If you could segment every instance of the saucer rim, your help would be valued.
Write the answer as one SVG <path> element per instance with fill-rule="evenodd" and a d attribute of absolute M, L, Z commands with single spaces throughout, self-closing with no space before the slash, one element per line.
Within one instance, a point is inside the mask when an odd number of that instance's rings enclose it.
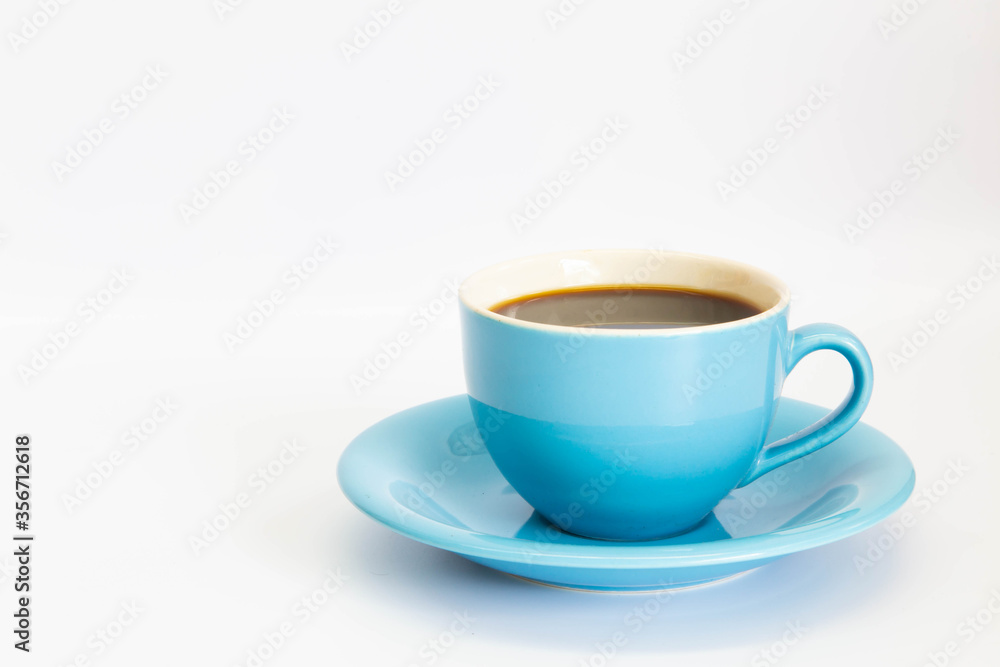
<path fill-rule="evenodd" d="M 406 518 L 402 520 L 371 510 L 361 498 L 375 499 L 361 488 L 363 484 L 349 477 L 350 454 L 362 446 L 373 430 L 391 420 L 405 420 L 407 414 L 425 409 L 432 405 L 466 399 L 467 394 L 458 394 L 416 405 L 397 412 L 368 427 L 354 438 L 343 451 L 338 462 L 337 477 L 343 493 L 354 506 L 377 522 L 410 539 L 464 556 L 522 563 L 537 566 L 575 567 L 599 569 L 642 569 L 656 567 L 698 567 L 774 558 L 826 545 L 861 532 L 879 523 L 901 507 L 911 495 L 915 486 L 915 471 L 911 459 L 895 441 L 884 433 L 862 421 L 849 430 L 848 435 L 859 429 L 884 440 L 885 445 L 894 449 L 909 470 L 909 476 L 896 493 L 879 505 L 832 524 L 810 525 L 717 541 L 659 545 L 641 541 L 609 542 L 596 541 L 592 544 L 548 544 L 538 549 L 539 540 L 494 535 L 438 522 L 396 503 Z M 809 402 L 783 397 L 780 401 L 810 408 L 827 409 Z"/>

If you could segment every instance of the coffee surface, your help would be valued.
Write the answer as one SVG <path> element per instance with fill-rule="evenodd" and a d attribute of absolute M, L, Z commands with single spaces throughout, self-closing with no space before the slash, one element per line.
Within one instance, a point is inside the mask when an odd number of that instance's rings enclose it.
<path fill-rule="evenodd" d="M 516 319 L 538 323 L 575 327 L 626 329 L 649 329 L 694 327 L 729 322 L 753 316 L 762 312 L 759 308 L 726 295 L 679 288 L 629 285 L 578 288 L 527 295 L 503 302 L 492 307 L 493 312 Z"/>

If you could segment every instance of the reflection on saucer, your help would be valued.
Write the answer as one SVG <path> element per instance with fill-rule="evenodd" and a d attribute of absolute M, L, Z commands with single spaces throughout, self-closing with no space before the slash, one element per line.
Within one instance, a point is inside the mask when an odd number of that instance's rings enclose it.
<path fill-rule="evenodd" d="M 820 522 L 827 525 L 848 519 L 860 510 L 856 508 L 846 512 L 842 511 L 853 503 L 859 495 L 859 490 L 856 484 L 844 484 L 830 489 L 801 512 L 780 526 L 778 530 L 787 532 L 799 528 L 812 527 Z"/>
<path fill-rule="evenodd" d="M 414 484 L 400 480 L 395 480 L 389 484 L 389 492 L 401 507 L 401 512 L 408 510 L 429 519 L 469 530 L 467 526 L 446 510 L 440 504 L 423 492 Z"/>

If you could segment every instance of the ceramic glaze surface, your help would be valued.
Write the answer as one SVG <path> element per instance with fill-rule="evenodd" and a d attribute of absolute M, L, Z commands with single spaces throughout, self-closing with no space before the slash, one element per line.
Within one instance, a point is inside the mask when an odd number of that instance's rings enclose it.
<path fill-rule="evenodd" d="M 499 470 L 522 497 L 551 521 L 571 533 L 609 540 L 657 539 L 692 529 L 728 492 L 774 468 L 832 442 L 857 422 L 871 397 L 871 362 L 861 343 L 847 330 L 832 324 L 815 324 L 788 332 L 788 289 L 774 277 L 756 269 L 726 260 L 676 253 L 661 253 L 652 264 L 649 251 L 587 251 L 521 259 L 476 273 L 464 283 L 460 294 L 465 374 L 474 420 L 489 436 L 485 443 Z M 721 324 L 675 329 L 616 330 L 554 326 L 513 319 L 489 311 L 504 284 L 529 293 L 572 286 L 621 283 L 628 273 L 647 277 L 641 282 L 711 290 L 753 302 L 762 312 L 755 316 Z M 786 376 L 803 356 L 818 349 L 835 349 L 851 362 L 854 384 L 847 401 L 814 428 L 764 451 L 765 438 Z"/>
<path fill-rule="evenodd" d="M 886 435 L 861 423 L 835 442 L 728 494 L 693 530 L 671 538 L 637 542 L 612 542 L 571 535 L 546 520 L 512 489 L 485 449 L 491 434 L 476 427 L 466 394 L 428 403 L 393 415 L 360 434 L 343 452 L 337 473 L 344 494 L 366 514 L 397 532 L 424 543 L 454 552 L 494 569 L 551 585 L 599 591 L 642 591 L 687 586 L 721 579 L 766 564 L 784 555 L 834 542 L 870 527 L 893 512 L 908 498 L 914 486 L 914 471 L 906 454 Z M 802 402 L 781 398 L 768 438 L 784 438 L 821 418 L 829 410 Z"/>

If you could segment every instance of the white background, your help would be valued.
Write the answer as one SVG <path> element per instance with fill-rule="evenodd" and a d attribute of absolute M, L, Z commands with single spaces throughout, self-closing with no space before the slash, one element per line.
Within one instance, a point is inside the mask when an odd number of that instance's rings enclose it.
<path fill-rule="evenodd" d="M 268 633 L 291 620 L 295 632 L 265 664 L 422 665 L 601 664 L 594 644 L 608 640 L 643 597 L 591 595 L 532 586 L 392 534 L 351 507 L 335 484 L 336 459 L 354 434 L 393 411 L 463 391 L 457 311 L 453 304 L 424 329 L 411 322 L 457 279 L 500 259 L 573 247 L 656 247 L 714 254 L 753 263 L 786 278 L 796 296 L 792 325 L 828 320 L 852 328 L 870 348 L 877 375 L 867 421 L 895 438 L 914 460 L 925 505 L 906 504 L 916 521 L 871 568 L 857 566 L 885 525 L 839 543 L 781 560 L 731 583 L 677 594 L 607 664 L 774 664 L 760 652 L 776 644 L 783 665 L 923 664 L 954 641 L 952 665 L 993 665 L 1000 650 L 1000 619 L 969 636 L 960 626 L 1000 589 L 997 391 L 1000 278 L 976 283 L 979 268 L 999 251 L 1000 6 L 990 1 L 909 0 L 893 29 L 891 1 L 586 2 L 553 28 L 545 14 L 559 2 L 410 2 L 350 61 L 341 50 L 386 2 L 247 1 L 221 16 L 211 0 L 162 3 L 70 2 L 46 19 L 35 0 L 10 0 L 0 13 L 0 231 L 3 439 L 30 432 L 33 439 L 33 653 L 12 650 L 13 581 L 8 547 L 1 550 L 3 664 L 244 665 Z M 848 388 L 847 365 L 831 353 L 811 356 L 787 382 L 786 394 L 832 407 Z M 223 504 L 250 490 L 253 503 L 197 556 L 189 541 Z M 414 340 L 370 385 L 356 391 L 349 379 L 402 331 Z M 571 169 L 574 183 L 526 227 L 511 220 L 562 169 Z M 393 191 L 384 175 L 439 126 L 447 139 Z M 258 496 L 247 479 L 294 437 L 305 450 Z M 186 221 L 180 210 L 231 159 L 242 169 L 201 213 Z M 225 337 L 275 288 L 286 298 L 244 343 L 228 346 Z M 717 185 L 771 137 L 779 148 L 725 201 Z M 572 159 L 610 117 L 628 125 L 583 173 Z M 328 236 L 340 248 L 295 290 L 282 278 Z M 275 107 L 295 117 L 251 162 L 240 144 L 267 125 Z M 307 621 L 291 610 L 338 569 L 348 580 Z M 106 117 L 114 128 L 61 180 L 54 167 Z M 152 415 L 158 398 L 180 406 L 132 452 L 121 437 Z M 844 231 L 897 178 L 905 189 L 861 235 Z M 474 92 L 481 76 L 499 84 L 457 128 L 445 121 L 444 112 Z M 167 75 L 123 119 L 115 102 L 157 65 Z M 91 495 L 69 509 L 65 499 L 117 449 L 124 455 Z M 13 452 L 3 456 L 3 541 L 12 533 Z M 938 310 L 948 319 L 902 363 L 892 358 Z M 85 306 L 124 268 L 132 279 L 90 320 Z M 95 638 L 133 601 L 143 611 L 109 646 Z M 441 655 L 426 650 L 465 611 L 476 621 Z M 796 111 L 807 117 L 790 137 L 775 124 Z M 831 94 L 816 110 L 799 110 L 815 86 Z M 914 179 L 912 158 L 927 149 L 936 161 Z M 793 645 L 780 645 L 788 622 L 808 628 Z M 953 461 L 970 468 L 954 485 L 941 481 Z M 941 129 L 959 137 L 941 154 L 931 147 Z M 73 323 L 78 333 L 58 350 L 50 345 Z M 955 286 L 969 282 L 975 298 L 958 300 Z"/>

